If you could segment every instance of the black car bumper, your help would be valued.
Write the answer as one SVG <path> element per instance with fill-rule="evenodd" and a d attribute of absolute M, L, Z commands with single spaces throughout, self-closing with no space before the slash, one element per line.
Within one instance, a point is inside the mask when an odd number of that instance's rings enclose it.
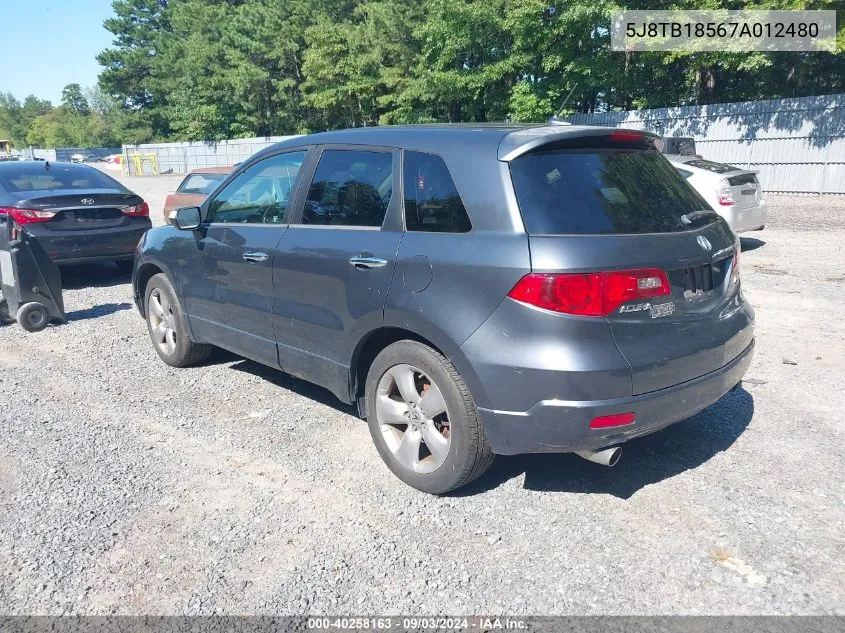
<path fill-rule="evenodd" d="M 31 224 L 26 227 L 27 232 L 38 240 L 52 261 L 58 264 L 64 264 L 111 260 L 128 260 L 133 258 L 135 249 L 142 236 L 151 226 L 150 218 L 132 218 L 128 225 L 118 227 L 80 231 L 57 231 L 38 224 Z"/>

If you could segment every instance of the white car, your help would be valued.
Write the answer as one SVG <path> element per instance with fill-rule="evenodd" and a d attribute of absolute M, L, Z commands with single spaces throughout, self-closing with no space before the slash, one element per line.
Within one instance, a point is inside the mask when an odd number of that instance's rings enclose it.
<path fill-rule="evenodd" d="M 668 159 L 718 214 L 726 220 L 736 233 L 763 229 L 766 223 L 768 204 L 763 198 L 763 193 L 755 171 L 743 169 L 731 165 L 714 162 L 696 156 L 664 155 Z"/>

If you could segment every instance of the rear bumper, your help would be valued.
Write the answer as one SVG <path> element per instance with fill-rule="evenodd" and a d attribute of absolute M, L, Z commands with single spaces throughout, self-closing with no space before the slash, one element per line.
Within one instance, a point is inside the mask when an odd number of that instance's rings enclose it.
<path fill-rule="evenodd" d="M 768 205 L 766 201 L 761 201 L 758 206 L 739 209 L 733 208 L 725 212 L 725 218 L 736 233 L 760 229 L 766 225 L 767 217 Z"/>
<path fill-rule="evenodd" d="M 547 452 L 570 452 L 578 450 L 594 450 L 622 443 L 634 438 L 649 434 L 690 417 L 719 400 L 722 396 L 739 383 L 750 366 L 755 345 L 753 339 L 747 348 L 734 360 L 717 370 L 681 384 L 637 396 L 601 400 L 585 401 L 542 400 L 526 411 L 503 411 L 482 408 L 478 410 L 494 452 L 500 454 L 513 454 Z M 627 426 L 604 429 L 589 429 L 589 423 L 594 417 L 634 411 L 637 422 Z"/>
<path fill-rule="evenodd" d="M 135 248 L 143 235 L 151 226 L 149 218 L 133 218 L 128 226 L 80 231 L 57 231 L 35 224 L 27 225 L 27 232 L 38 240 L 52 261 L 59 264 L 77 263 L 107 260 L 131 259 L 134 255 Z"/>

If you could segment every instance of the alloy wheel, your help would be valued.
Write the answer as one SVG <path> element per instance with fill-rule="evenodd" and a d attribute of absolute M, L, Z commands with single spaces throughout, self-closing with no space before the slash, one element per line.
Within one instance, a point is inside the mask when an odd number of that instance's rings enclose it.
<path fill-rule="evenodd" d="M 379 426 L 387 447 L 401 465 L 414 472 L 425 473 L 433 472 L 445 462 L 451 446 L 451 427 L 447 408 L 441 389 L 420 369 L 408 364 L 399 364 L 388 369 L 379 381 L 376 394 L 375 413 Z"/>
<path fill-rule="evenodd" d="M 160 350 L 169 357 L 176 352 L 176 335 L 175 318 L 172 305 L 167 296 L 160 289 L 154 288 L 150 295 L 148 307 L 148 316 L 153 340 Z"/>

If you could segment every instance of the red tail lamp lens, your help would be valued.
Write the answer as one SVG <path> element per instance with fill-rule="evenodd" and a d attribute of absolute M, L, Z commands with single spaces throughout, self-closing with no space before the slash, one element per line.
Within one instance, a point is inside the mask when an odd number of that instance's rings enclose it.
<path fill-rule="evenodd" d="M 618 271 L 578 274 L 554 274 L 532 273 L 522 278 L 507 295 L 512 299 L 541 308 L 563 313 L 584 316 L 607 316 L 625 302 L 671 294 L 671 289 L 666 273 L 658 269 L 641 269 L 626 271 Z"/>
<path fill-rule="evenodd" d="M 610 134 L 610 140 L 617 142 L 640 142 L 644 140 L 644 133 L 634 130 L 618 129 L 612 131 Z"/>
<path fill-rule="evenodd" d="M 149 217 L 149 207 L 146 202 L 142 202 L 141 204 L 129 207 L 122 208 L 124 214 L 129 217 Z"/>
<path fill-rule="evenodd" d="M 0 214 L 8 215 L 17 223 L 21 225 L 48 221 L 56 215 L 56 211 L 51 211 L 32 209 L 28 209 L 13 207 L 0 207 Z"/>

